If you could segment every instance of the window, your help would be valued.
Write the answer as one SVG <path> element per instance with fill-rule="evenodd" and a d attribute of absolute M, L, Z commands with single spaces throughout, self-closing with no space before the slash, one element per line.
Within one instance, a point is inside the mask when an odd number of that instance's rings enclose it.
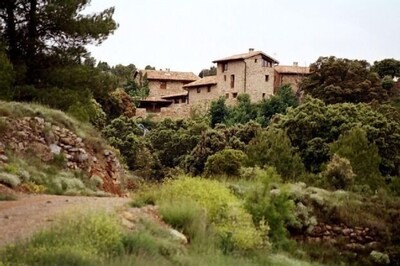
<path fill-rule="evenodd" d="M 201 92 L 201 88 L 199 86 L 197 89 L 197 93 L 200 93 Z"/>
<path fill-rule="evenodd" d="M 239 93 L 232 93 L 233 98 L 236 98 L 238 94 Z"/>
<path fill-rule="evenodd" d="M 160 85 L 160 89 L 166 89 L 167 87 L 167 86 L 166 82 L 161 82 Z"/>
<path fill-rule="evenodd" d="M 208 85 L 207 90 L 208 93 L 211 92 L 211 86 L 209 86 Z"/>
<path fill-rule="evenodd" d="M 263 59 L 262 64 L 263 67 L 272 67 L 272 62 L 270 62 L 265 59 Z"/>
<path fill-rule="evenodd" d="M 181 104 L 182 103 L 186 103 L 186 98 L 182 98 Z"/>
<path fill-rule="evenodd" d="M 227 71 L 228 69 L 228 63 L 223 63 L 222 66 L 223 72 Z"/>
<path fill-rule="evenodd" d="M 265 99 L 265 93 L 262 93 L 262 99 Z"/>
<path fill-rule="evenodd" d="M 269 75 L 265 75 L 265 81 L 268 82 L 269 80 Z"/>
<path fill-rule="evenodd" d="M 257 63 L 258 59 L 254 59 L 254 62 Z"/>
<path fill-rule="evenodd" d="M 231 75 L 230 78 L 230 87 L 233 88 L 234 88 L 235 82 L 235 75 Z"/>
<path fill-rule="evenodd" d="M 179 104 L 179 98 L 175 98 L 177 99 L 174 99 L 174 102 L 175 104 Z"/>
<path fill-rule="evenodd" d="M 224 80 L 226 83 L 227 77 L 226 79 L 226 75 L 224 75 Z"/>

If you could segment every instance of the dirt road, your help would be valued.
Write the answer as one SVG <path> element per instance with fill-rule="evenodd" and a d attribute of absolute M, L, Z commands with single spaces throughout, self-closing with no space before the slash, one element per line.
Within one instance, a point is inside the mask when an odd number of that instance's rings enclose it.
<path fill-rule="evenodd" d="M 107 198 L 72 196 L 38 195 L 25 195 L 20 197 L 15 201 L 0 201 L 0 247 L 5 245 L 30 236 L 35 232 L 49 226 L 58 215 L 75 210 L 104 210 L 108 212 L 120 208 L 129 202 L 129 198 Z"/>

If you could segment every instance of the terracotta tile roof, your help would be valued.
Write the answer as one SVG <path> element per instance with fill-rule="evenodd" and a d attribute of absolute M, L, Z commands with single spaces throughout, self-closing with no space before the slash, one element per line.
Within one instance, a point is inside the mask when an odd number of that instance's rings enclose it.
<path fill-rule="evenodd" d="M 191 72 L 186 72 L 168 71 L 148 70 L 139 70 L 141 71 L 143 75 L 147 73 L 147 79 L 150 80 L 165 80 L 186 81 L 194 81 L 199 79 L 200 78 L 193 73 Z"/>
<path fill-rule="evenodd" d="M 183 86 L 183 88 L 191 88 L 208 85 L 213 85 L 217 84 L 217 80 L 216 76 L 209 76 L 205 77 L 196 81 L 190 83 Z"/>
<path fill-rule="evenodd" d="M 277 60 L 270 56 L 266 54 L 261 51 L 254 51 L 246 53 L 240 54 L 239 54 L 228 57 L 222 58 L 223 59 L 214 60 L 213 63 L 223 62 L 227 61 L 242 60 L 250 58 L 258 55 L 262 55 L 263 58 L 267 58 L 271 60 L 275 63 L 279 63 Z"/>
<path fill-rule="evenodd" d="M 167 99 L 171 98 L 180 97 L 187 96 L 188 94 L 188 92 L 182 92 L 184 93 L 173 94 L 169 95 L 161 96 L 162 99 Z"/>
<path fill-rule="evenodd" d="M 282 74 L 311 74 L 310 69 L 309 67 L 293 66 L 279 66 L 279 65 L 274 67 L 275 71 Z"/>

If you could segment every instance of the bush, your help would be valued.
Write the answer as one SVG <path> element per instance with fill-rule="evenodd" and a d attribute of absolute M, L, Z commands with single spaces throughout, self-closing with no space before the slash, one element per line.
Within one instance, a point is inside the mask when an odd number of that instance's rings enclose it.
<path fill-rule="evenodd" d="M 204 172 L 206 176 L 218 175 L 239 176 L 240 174 L 240 169 L 242 164 L 245 160 L 246 155 L 242 151 L 230 149 L 225 149 L 212 155 L 208 157 L 205 166 L 205 170 Z"/>
<path fill-rule="evenodd" d="M 184 235 L 188 237 L 189 242 L 193 244 L 195 242 L 199 243 L 204 243 L 207 237 L 211 239 L 211 235 L 207 235 L 207 217 L 205 212 L 199 205 L 194 202 L 190 201 L 176 201 L 168 202 L 162 202 L 159 208 L 160 213 L 164 221 L 170 225 L 175 229 L 181 231 Z"/>
<path fill-rule="evenodd" d="M 355 180 L 355 185 L 368 185 L 373 191 L 378 189 L 380 187 L 384 186 L 384 179 L 381 175 L 379 168 L 381 161 L 381 157 L 379 156 L 378 149 L 375 144 L 369 142 L 365 130 L 359 127 L 356 127 L 341 135 L 338 140 L 331 145 L 331 151 L 338 154 L 338 155 L 347 159 L 351 162 L 351 166 L 356 175 Z"/>
<path fill-rule="evenodd" d="M 17 187 L 21 182 L 17 175 L 12 174 L 2 172 L 4 173 L 0 173 L 0 183 L 2 183 L 13 188 Z"/>
<path fill-rule="evenodd" d="M 279 183 L 281 179 L 280 177 L 273 168 L 268 168 L 263 172 L 259 173 L 257 177 L 256 176 L 257 183 L 252 190 L 248 192 L 248 196 L 246 202 L 246 208 L 252 215 L 254 224 L 258 224 L 263 221 L 266 221 L 270 227 L 269 233 L 268 235 L 274 247 L 278 249 L 290 249 L 294 244 L 289 240 L 286 225 L 290 223 L 295 223 L 296 219 L 294 214 L 295 210 L 295 205 L 294 201 L 289 199 L 289 195 L 280 189 L 275 188 Z"/>
<path fill-rule="evenodd" d="M 350 188 L 354 181 L 355 174 L 353 172 L 352 167 L 349 160 L 342 158 L 336 154 L 334 154 L 332 160 L 329 162 L 325 171 L 321 173 L 328 185 L 328 187 L 332 187 L 335 189 L 346 189 Z"/>
<path fill-rule="evenodd" d="M 207 217 L 214 226 L 218 236 L 220 237 L 223 250 L 228 251 L 231 249 L 245 251 L 243 250 L 259 249 L 268 244 L 268 240 L 264 237 L 269 228 L 264 226 L 258 231 L 254 226 L 251 217 L 245 210 L 241 201 L 237 198 L 223 185 L 217 181 L 198 178 L 192 178 L 183 176 L 178 179 L 168 181 L 163 185 L 158 199 L 174 201 L 193 201 L 206 210 Z"/>

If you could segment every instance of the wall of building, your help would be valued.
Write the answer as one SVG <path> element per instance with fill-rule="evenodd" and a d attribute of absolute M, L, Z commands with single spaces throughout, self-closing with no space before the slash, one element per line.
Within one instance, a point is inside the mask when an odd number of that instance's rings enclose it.
<path fill-rule="evenodd" d="M 297 92 L 299 88 L 299 84 L 300 80 L 304 77 L 304 75 L 298 74 L 282 74 L 275 72 L 276 79 L 275 84 L 275 94 L 279 88 L 284 85 L 289 84 L 290 84 L 293 91 L 294 92 L 296 93 Z"/>
<path fill-rule="evenodd" d="M 263 60 L 261 55 L 258 55 L 245 60 L 228 62 L 228 70 L 223 72 L 223 64 L 219 62 L 217 69 L 217 74 L 218 88 L 220 95 L 225 95 L 228 102 L 234 101 L 238 94 L 245 93 L 249 94 L 252 101 L 256 102 L 269 97 L 274 94 L 274 70 L 272 66 L 266 67 L 263 66 Z M 234 88 L 231 88 L 231 75 L 235 75 L 235 81 Z M 264 80 L 266 75 L 268 75 L 268 81 Z"/>
<path fill-rule="evenodd" d="M 250 95 L 251 100 L 254 102 L 260 101 L 268 98 L 274 94 L 274 70 L 272 66 L 265 67 L 261 64 L 263 64 L 263 60 L 261 55 L 256 56 L 245 60 L 247 68 L 246 85 L 246 93 Z M 268 76 L 268 80 L 266 82 L 266 76 Z"/>
<path fill-rule="evenodd" d="M 228 101 L 234 99 L 234 95 L 237 95 L 245 92 L 244 85 L 244 73 L 245 67 L 244 62 L 240 60 L 241 61 L 233 61 L 227 62 L 229 68 L 225 71 L 223 71 L 223 64 L 218 62 L 217 67 L 217 75 L 218 91 L 219 95 L 222 95 L 226 97 Z M 231 75 L 234 75 L 235 77 L 234 87 L 231 89 Z"/>
<path fill-rule="evenodd" d="M 172 94 L 185 93 L 186 91 L 182 88 L 184 84 L 185 85 L 189 82 L 175 81 L 166 81 L 166 87 L 165 89 L 161 89 L 161 85 L 162 81 L 154 80 L 149 80 L 149 90 L 150 88 L 149 98 L 159 99 L 163 96 L 171 95 Z"/>
<path fill-rule="evenodd" d="M 188 88 L 188 92 L 189 104 L 194 105 L 200 103 L 209 103 L 214 100 L 220 98 L 221 94 L 216 85 L 204 85 L 206 86 L 194 87 Z M 208 88 L 210 88 L 210 91 L 208 91 Z"/>

